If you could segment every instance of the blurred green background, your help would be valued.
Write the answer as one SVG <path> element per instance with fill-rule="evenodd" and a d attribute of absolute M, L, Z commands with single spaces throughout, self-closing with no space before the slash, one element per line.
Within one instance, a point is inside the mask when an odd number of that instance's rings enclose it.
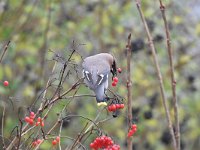
<path fill-rule="evenodd" d="M 119 76 L 119 85 L 115 88 L 109 87 L 114 91 L 126 98 L 126 55 L 125 48 L 128 34 L 132 32 L 132 74 L 133 88 L 132 92 L 133 98 L 133 120 L 137 123 L 139 131 L 133 138 L 133 149 L 148 150 L 167 150 L 171 149 L 170 142 L 170 136 L 168 130 L 164 111 L 161 102 L 158 82 L 150 51 L 146 34 L 134 1 L 128 0 L 41 0 L 0 0 L 0 49 L 1 53 L 8 40 L 11 40 L 8 50 L 0 66 L 0 110 L 6 105 L 6 111 L 4 129 L 4 136 L 9 137 L 13 128 L 19 123 L 18 119 L 18 112 L 19 108 L 21 118 L 28 114 L 27 108 L 35 101 L 43 90 L 49 77 L 57 79 L 63 63 L 59 61 L 53 75 L 51 73 L 53 65 L 54 52 L 67 59 L 73 48 L 73 40 L 75 43 L 76 53 L 71 60 L 78 65 L 79 71 L 82 59 L 90 55 L 102 52 L 107 52 L 111 53 L 116 57 L 118 66 L 122 68 L 123 72 Z M 181 147 L 185 150 L 198 150 L 200 146 L 199 142 L 200 138 L 199 118 L 200 106 L 199 102 L 200 96 L 200 80 L 199 76 L 200 70 L 199 66 L 200 60 L 200 44 L 199 40 L 200 34 L 200 2 L 195 0 L 184 0 L 180 1 L 172 0 L 163 1 L 166 7 L 166 14 L 170 29 L 171 37 L 171 42 L 174 53 L 175 73 L 177 81 L 177 93 L 179 108 L 179 112 L 181 135 Z M 151 32 L 159 59 L 164 81 L 168 103 L 171 109 L 171 117 L 173 114 L 168 55 L 166 47 L 165 31 L 159 7 L 159 1 L 142 1 L 141 5 Z M 71 114 L 82 115 L 94 120 L 100 109 L 96 105 L 95 99 L 91 97 L 84 97 L 71 100 L 65 99 L 56 104 L 46 120 L 46 129 L 50 128 L 57 119 L 57 115 L 66 103 L 70 101 L 63 115 Z M 111 113 L 107 113 L 105 109 L 101 114 L 99 120 L 106 119 L 110 119 L 100 125 L 103 131 L 113 138 L 113 140 L 121 146 L 121 149 L 126 149 L 126 140 L 127 128 L 126 110 L 124 109 L 117 118 L 113 118 Z M 62 136 L 75 137 L 82 129 L 87 121 L 79 118 L 73 118 L 64 122 Z M 78 78 L 75 70 L 72 70 L 64 85 L 63 89 L 68 89 Z M 78 94 L 93 94 L 90 90 L 83 85 L 78 89 Z M 73 141 L 66 138 L 61 138 L 63 149 Z M 47 141 L 41 145 L 41 149 L 47 149 L 51 148 L 51 141 Z M 94 135 L 84 143 L 86 149 L 95 136 Z M 2 83 L 7 79 L 10 83 L 9 87 L 4 87 Z M 53 88 L 48 91 L 47 96 L 51 96 L 51 91 Z M 51 134 L 58 134 L 59 128 Z M 34 108 L 36 111 L 38 104 Z M 2 116 L 2 111 L 0 111 L 0 116 Z M 40 99 L 36 102 L 40 103 Z"/>

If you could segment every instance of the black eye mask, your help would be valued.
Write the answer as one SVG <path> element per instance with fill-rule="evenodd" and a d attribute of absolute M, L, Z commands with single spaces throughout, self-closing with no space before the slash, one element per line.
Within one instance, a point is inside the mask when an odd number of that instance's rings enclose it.
<path fill-rule="evenodd" d="M 117 70 L 116 63 L 117 62 L 113 61 L 112 68 L 111 67 L 112 78 L 113 80 L 113 77 L 117 75 Z"/>

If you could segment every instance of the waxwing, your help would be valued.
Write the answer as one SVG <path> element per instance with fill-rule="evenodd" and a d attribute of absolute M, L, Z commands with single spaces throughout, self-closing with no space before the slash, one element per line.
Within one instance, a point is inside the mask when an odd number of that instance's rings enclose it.
<path fill-rule="evenodd" d="M 111 72 L 113 76 L 112 77 L 117 74 L 116 63 L 114 58 L 111 54 L 107 53 L 101 53 L 99 54 L 98 54 L 91 56 L 85 58 L 82 64 L 83 70 L 84 80 L 86 85 L 93 91 L 94 91 L 96 97 L 97 103 L 98 104 L 102 103 L 106 101 L 106 97 L 105 93 L 108 87 L 108 79 Z"/>

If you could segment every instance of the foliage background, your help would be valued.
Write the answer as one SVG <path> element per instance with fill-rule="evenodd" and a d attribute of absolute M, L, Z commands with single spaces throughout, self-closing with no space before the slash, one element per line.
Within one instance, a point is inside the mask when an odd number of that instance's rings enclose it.
<path fill-rule="evenodd" d="M 9 138 L 11 131 L 18 123 L 18 109 L 23 110 L 19 113 L 22 116 L 28 113 L 27 108 L 38 96 L 44 88 L 53 67 L 53 53 L 48 50 L 54 51 L 63 57 L 68 57 L 71 51 L 74 40 L 77 46 L 76 49 L 80 55 L 73 56 L 73 61 L 80 64 L 82 60 L 80 56 L 84 57 L 101 52 L 110 52 L 116 57 L 118 66 L 122 68 L 123 73 L 119 75 L 120 83 L 116 88 L 110 88 L 126 98 L 126 57 L 125 46 L 127 37 L 130 32 L 132 33 L 132 47 L 133 51 L 132 60 L 133 102 L 133 113 L 134 121 L 138 123 L 139 131 L 133 138 L 133 149 L 154 149 L 165 150 L 170 149 L 169 142 L 170 140 L 165 117 L 160 98 L 158 83 L 153 65 L 146 35 L 134 1 L 126 0 L 78 0 L 74 1 L 54 0 L 2 0 L 0 3 L 0 46 L 2 51 L 5 44 L 8 40 L 12 40 L 7 53 L 3 61 L 0 65 L 0 95 L 1 107 L 6 104 L 6 111 L 4 135 Z M 200 119 L 198 114 L 200 111 L 199 99 L 200 95 L 199 90 L 200 86 L 199 51 L 200 45 L 199 41 L 200 31 L 200 2 L 196 0 L 183 1 L 167 0 L 165 2 L 172 40 L 172 45 L 174 52 L 174 58 L 176 73 L 181 135 L 181 143 L 182 149 L 191 150 L 199 149 L 200 131 L 198 127 L 200 123 Z M 164 27 L 159 7 L 159 1 L 142 1 L 142 8 L 144 12 L 153 36 L 161 67 L 168 99 L 171 107 L 171 90 L 170 83 L 169 66 Z M 107 122 L 101 125 L 105 132 L 109 135 L 125 150 L 127 129 L 126 110 L 123 110 L 118 118 L 114 118 L 105 111 L 101 114 L 100 119 L 111 118 Z M 71 101 L 65 113 L 84 115 L 89 118 L 94 119 L 99 110 L 93 97 L 84 97 Z M 62 134 L 66 136 L 75 137 L 84 125 L 85 120 L 73 118 L 64 123 Z M 66 99 L 58 103 L 47 119 L 47 127 L 57 119 L 57 114 L 63 105 L 70 100 Z M 65 84 L 66 88 L 71 86 L 76 79 L 75 72 L 72 72 Z M 91 94 L 91 91 L 83 86 L 79 90 L 79 94 Z M 46 149 L 51 148 L 50 140 L 41 145 L 41 149 Z M 2 86 L 2 82 L 7 79 L 10 83 L 9 89 Z M 62 143 L 66 145 L 70 143 L 70 140 L 63 138 Z M 89 138 L 84 145 L 87 147 L 93 138 Z M 60 70 L 59 64 L 56 70 Z M 10 102 L 14 104 L 13 108 Z"/>

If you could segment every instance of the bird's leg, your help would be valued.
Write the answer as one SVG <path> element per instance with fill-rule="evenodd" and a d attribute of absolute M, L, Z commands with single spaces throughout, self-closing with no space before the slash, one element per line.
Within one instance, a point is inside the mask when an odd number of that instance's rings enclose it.
<path fill-rule="evenodd" d="M 104 93 L 106 97 L 104 99 L 105 101 L 109 101 L 110 99 L 108 95 L 106 94 L 106 90 L 104 90 Z"/>

